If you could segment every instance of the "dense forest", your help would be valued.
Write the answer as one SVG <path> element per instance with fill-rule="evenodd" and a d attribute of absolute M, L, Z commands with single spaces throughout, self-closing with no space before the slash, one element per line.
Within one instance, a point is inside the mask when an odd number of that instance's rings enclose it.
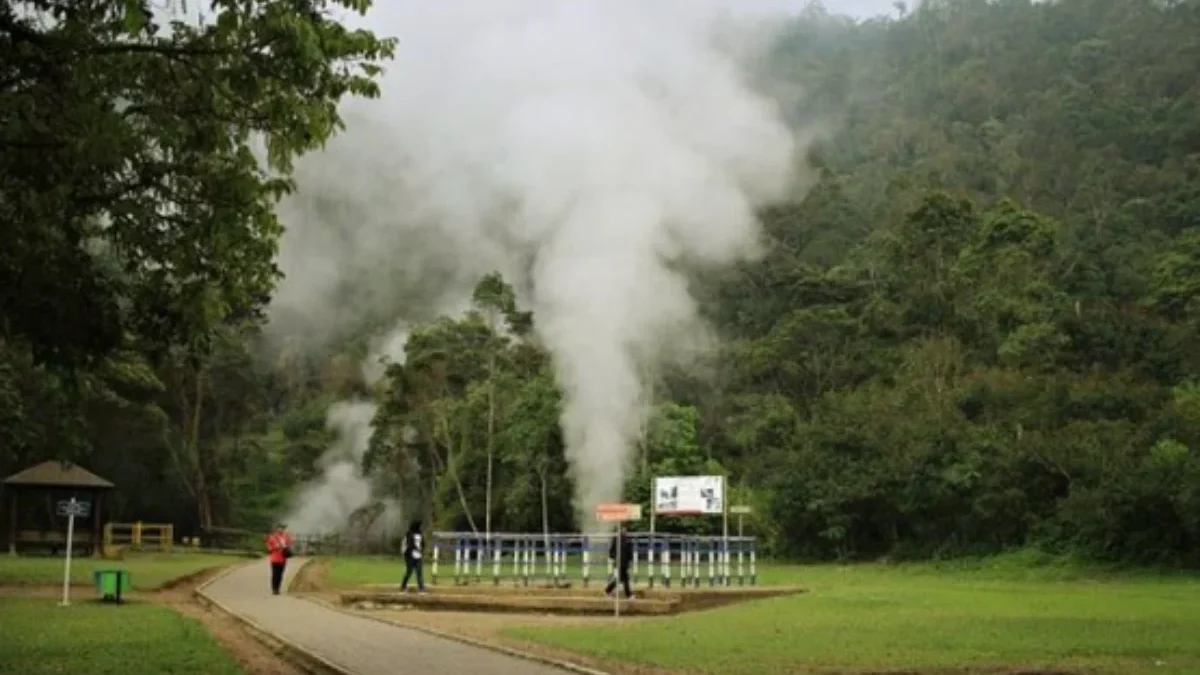
<path fill-rule="evenodd" d="M 699 365 L 656 373 L 654 397 L 626 488 L 628 498 L 648 502 L 650 475 L 727 473 L 734 497 L 756 509 L 747 524 L 777 556 L 836 559 L 943 557 L 1033 546 L 1111 560 L 1200 566 L 1200 2 L 1185 0 L 927 0 L 895 17 L 856 22 L 813 6 L 793 22 L 769 55 L 768 74 L 803 88 L 788 113 L 798 126 L 817 122 L 829 131 L 811 153 L 820 178 L 803 199 L 764 211 L 766 257 L 719 274 L 695 275 L 693 290 L 722 341 Z M 54 29 L 35 29 L 6 0 L 0 16 L 0 101 L 0 473 L 7 475 L 45 458 L 73 459 L 119 485 L 117 517 L 171 520 L 181 532 L 264 528 L 322 468 L 319 459 L 336 438 L 326 419 L 336 401 L 370 401 L 374 433 L 361 462 L 378 487 L 441 529 L 568 530 L 576 528 L 559 424 L 561 398 L 549 359 L 530 327 L 536 321 L 499 274 L 480 279 L 469 312 L 427 320 L 408 334 L 404 361 L 376 379 L 361 372 L 380 326 L 367 318 L 320 352 L 283 349 L 262 339 L 279 225 L 269 211 L 294 156 L 316 147 L 340 125 L 334 108 L 342 95 L 373 95 L 374 62 L 388 56 L 388 41 L 266 3 L 217 3 L 244 16 L 160 49 L 123 48 L 121 36 L 150 34 L 120 3 L 92 2 Z M 296 66 L 210 53 L 266 38 L 294 52 Z M 247 148 L 251 132 L 267 136 L 278 174 L 257 167 Z M 305 49 L 305 21 L 323 36 L 327 62 Z M 129 108 L 99 105 L 100 95 L 128 96 Z M 189 131 L 172 122 L 183 114 L 208 120 Z M 130 171 L 112 171 L 117 156 L 136 158 Z M 151 158 L 150 146 L 170 148 L 169 161 Z M 152 214 L 153 198 L 181 206 Z M 687 520 L 667 527 L 700 529 L 711 524 Z"/>

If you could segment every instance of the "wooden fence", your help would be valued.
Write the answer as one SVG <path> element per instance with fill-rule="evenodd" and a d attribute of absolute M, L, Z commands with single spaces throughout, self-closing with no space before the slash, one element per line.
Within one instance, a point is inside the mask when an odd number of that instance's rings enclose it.
<path fill-rule="evenodd" d="M 145 523 L 139 521 L 131 523 L 121 523 L 111 522 L 104 524 L 103 541 L 105 549 L 126 549 L 134 551 L 152 551 L 171 552 L 174 547 L 174 528 L 173 524 Z"/>

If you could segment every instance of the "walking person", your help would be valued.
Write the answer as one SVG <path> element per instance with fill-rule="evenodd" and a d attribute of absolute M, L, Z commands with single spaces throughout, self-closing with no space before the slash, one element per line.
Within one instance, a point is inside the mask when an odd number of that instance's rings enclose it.
<path fill-rule="evenodd" d="M 413 521 L 404 538 L 403 555 L 406 565 L 406 571 L 401 586 L 401 592 L 406 592 L 411 577 L 415 574 L 419 592 L 424 594 L 425 590 L 423 575 L 423 535 L 421 531 L 421 521 Z"/>
<path fill-rule="evenodd" d="M 275 528 L 266 538 L 266 544 L 271 572 L 270 582 L 272 595 L 279 595 L 287 562 L 292 555 L 292 537 L 287 531 L 286 524 L 278 523 Z"/>
<path fill-rule="evenodd" d="M 612 538 L 609 551 L 609 559 L 614 562 L 616 569 L 616 574 L 609 582 L 605 589 L 605 595 L 612 595 L 619 581 L 623 586 L 625 599 L 631 599 L 633 595 L 630 584 L 629 569 L 633 555 L 632 545 L 624 529 L 619 529 L 618 534 Z"/>

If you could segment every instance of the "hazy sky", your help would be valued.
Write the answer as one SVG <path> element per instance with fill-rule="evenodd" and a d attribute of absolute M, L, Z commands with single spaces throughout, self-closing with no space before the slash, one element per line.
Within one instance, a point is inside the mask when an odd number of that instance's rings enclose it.
<path fill-rule="evenodd" d="M 857 18 L 865 18 L 885 14 L 895 14 L 893 6 L 895 0 L 823 0 L 824 6 L 831 11 L 839 13 L 848 14 Z M 907 4 L 911 7 L 918 3 L 914 0 L 909 0 Z"/>

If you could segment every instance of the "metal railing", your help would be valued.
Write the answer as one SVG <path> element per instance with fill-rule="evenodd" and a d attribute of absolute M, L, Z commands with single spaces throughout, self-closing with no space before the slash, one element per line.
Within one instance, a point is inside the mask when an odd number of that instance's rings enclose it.
<path fill-rule="evenodd" d="M 585 588 L 593 580 L 605 581 L 613 576 L 613 564 L 608 555 L 613 535 L 497 533 L 486 536 L 478 533 L 436 532 L 431 537 L 430 578 L 436 584 L 445 567 L 452 567 L 451 580 L 456 585 L 510 582 L 517 586 L 544 585 L 552 587 L 567 587 L 576 577 Z M 675 580 L 681 587 L 752 585 L 757 584 L 757 541 L 754 537 L 629 533 L 631 548 L 630 580 L 633 585 L 644 583 L 652 589 L 656 584 L 669 588 Z"/>

